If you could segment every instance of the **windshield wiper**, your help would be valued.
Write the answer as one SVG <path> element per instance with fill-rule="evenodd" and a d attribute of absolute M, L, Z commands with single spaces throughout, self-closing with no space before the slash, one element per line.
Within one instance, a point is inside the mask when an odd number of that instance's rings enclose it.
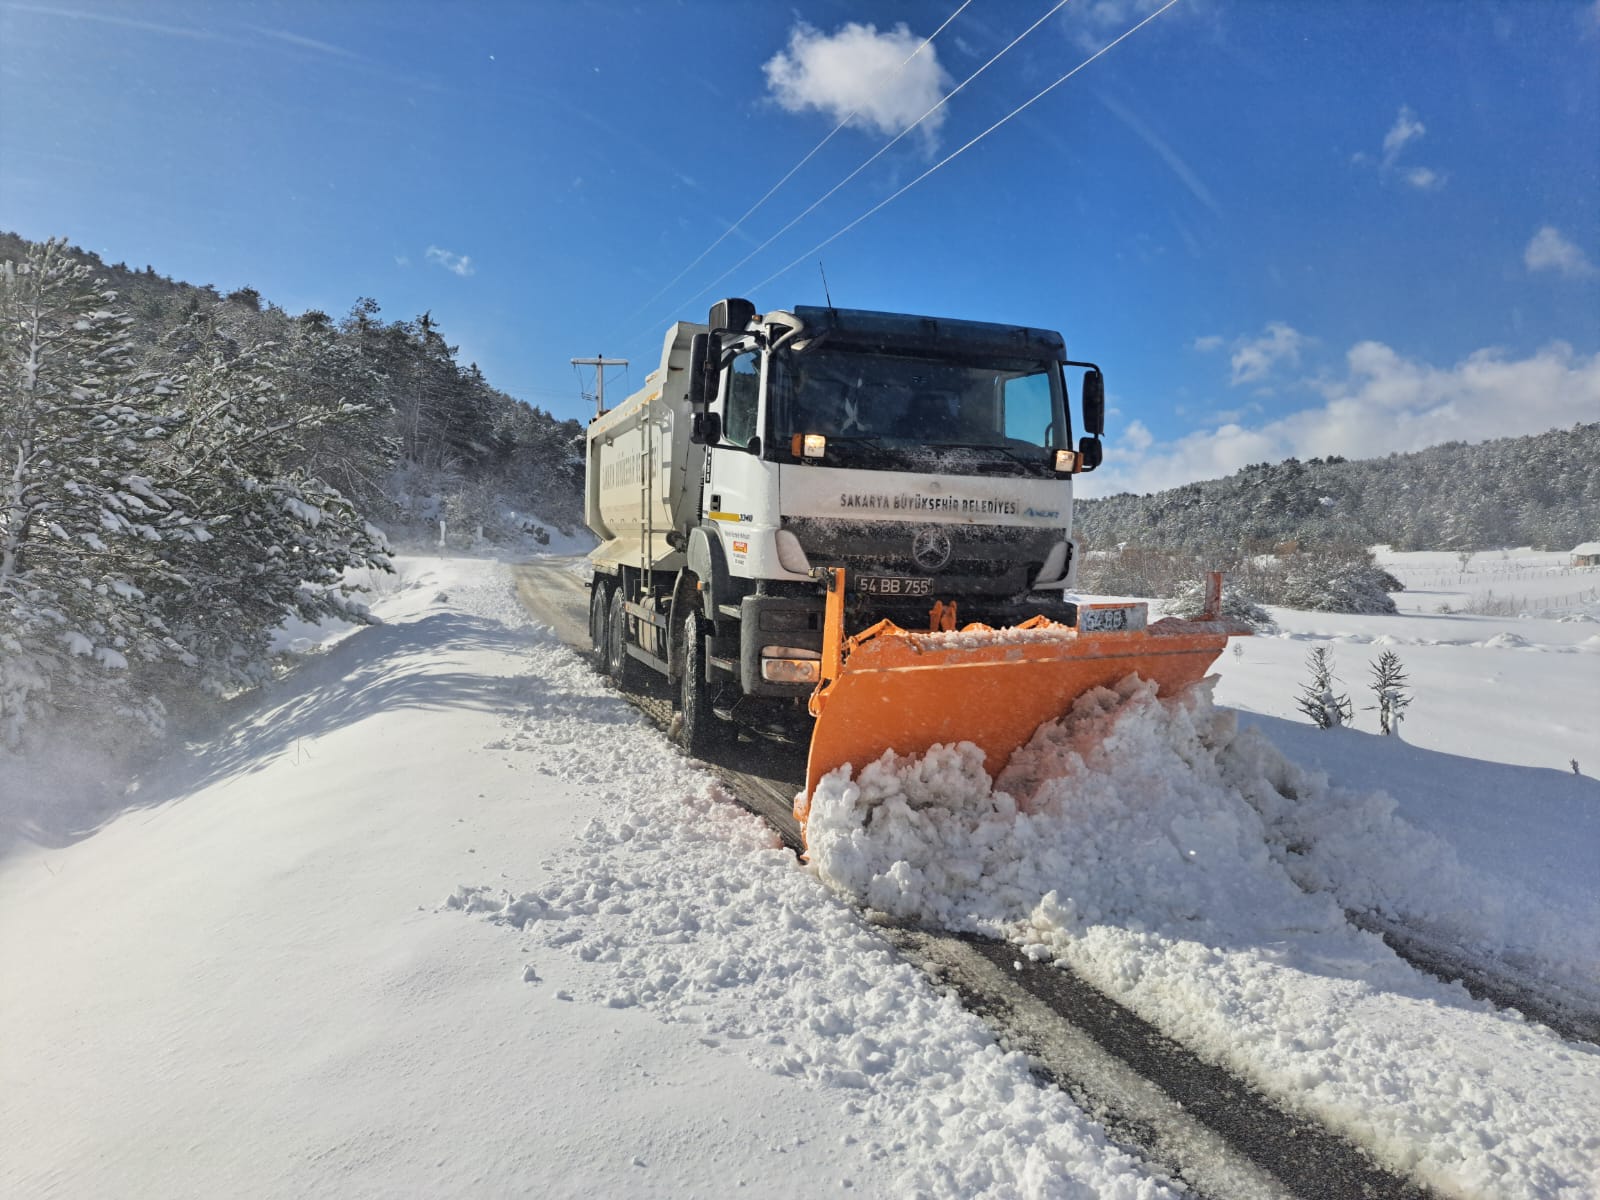
<path fill-rule="evenodd" d="M 1024 473 L 1032 474 L 1042 470 L 1046 464 L 1042 458 L 1025 457 L 1011 448 L 990 443 L 942 443 L 932 449 L 949 448 L 980 452 L 992 452 L 997 453 L 1025 469 Z"/>
<path fill-rule="evenodd" d="M 866 451 L 874 451 L 879 460 L 896 461 L 898 447 L 892 447 L 876 435 L 870 434 L 826 434 L 828 447 L 859 447 Z"/>

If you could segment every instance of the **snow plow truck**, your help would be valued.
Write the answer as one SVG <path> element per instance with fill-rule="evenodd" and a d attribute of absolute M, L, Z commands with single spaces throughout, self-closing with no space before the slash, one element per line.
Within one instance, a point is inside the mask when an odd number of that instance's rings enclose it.
<path fill-rule="evenodd" d="M 590 635 L 601 666 L 624 690 L 637 690 L 651 670 L 675 684 L 678 736 L 692 754 L 707 754 L 737 726 L 810 735 L 806 789 L 795 801 L 801 826 L 819 778 L 845 763 L 860 769 L 890 749 L 906 755 L 963 739 L 983 748 L 991 775 L 1047 720 L 1063 715 L 1083 692 L 1137 673 L 1169 693 L 1201 679 L 1239 625 L 1218 618 L 1215 595 L 1201 621 L 1149 620 L 1143 603 L 1079 603 L 1066 599 L 1079 561 L 1071 523 L 1073 477 L 1100 464 L 1106 393 L 1098 365 L 1069 359 L 1060 333 L 1036 328 L 902 314 L 804 306 L 759 314 L 747 299 L 725 299 L 712 307 L 706 323 L 676 322 L 665 337 L 661 362 L 636 394 L 590 421 L 587 432 L 586 523 L 600 541 L 591 557 Z M 1069 401 L 1072 382 L 1079 393 L 1083 433 L 1074 444 Z"/>

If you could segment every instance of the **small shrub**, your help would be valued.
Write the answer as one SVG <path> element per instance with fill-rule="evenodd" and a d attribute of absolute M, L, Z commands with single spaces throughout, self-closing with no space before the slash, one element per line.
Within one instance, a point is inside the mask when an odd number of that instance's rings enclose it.
<path fill-rule="evenodd" d="M 1502 617 L 1517 617 L 1525 610 L 1526 605 L 1524 599 L 1511 595 L 1497 595 L 1491 590 L 1475 594 L 1459 611 L 1476 615 Z"/>
<path fill-rule="evenodd" d="M 1318 647 L 1310 652 L 1306 663 L 1312 677 L 1302 688 L 1296 704 L 1320 729 L 1342 727 L 1350 723 L 1353 715 L 1353 707 L 1347 694 L 1338 694 L 1334 691 L 1333 660 L 1331 652 L 1327 647 Z"/>
<path fill-rule="evenodd" d="M 1371 666 L 1372 676 L 1372 688 L 1377 698 L 1381 733 L 1386 736 L 1397 736 L 1404 709 L 1409 706 L 1411 699 L 1406 693 L 1408 680 L 1398 656 L 1395 652 L 1386 649 Z"/>

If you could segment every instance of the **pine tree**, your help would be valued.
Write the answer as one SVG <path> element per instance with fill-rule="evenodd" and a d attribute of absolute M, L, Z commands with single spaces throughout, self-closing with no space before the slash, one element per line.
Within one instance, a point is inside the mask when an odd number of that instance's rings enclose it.
<path fill-rule="evenodd" d="M 1408 681 L 1397 654 L 1390 650 L 1385 650 L 1371 666 L 1373 679 L 1371 687 L 1377 697 L 1381 733 L 1386 736 L 1398 736 L 1404 709 L 1410 704 L 1411 698 L 1405 693 Z"/>
<path fill-rule="evenodd" d="M 135 369 L 115 295 L 95 283 L 87 266 L 74 261 L 60 240 L 29 246 L 25 259 L 5 262 L 0 282 L 0 653 L 0 742 L 15 745 L 28 722 L 47 702 L 60 709 L 111 701 L 124 712 L 159 724 L 159 706 L 140 702 L 125 685 L 130 662 L 155 660 L 176 649 L 139 583 L 152 577 L 150 548 L 168 538 L 182 538 L 189 523 L 174 494 L 149 475 L 150 450 L 166 433 L 156 408 L 163 383 L 157 376 Z"/>
<path fill-rule="evenodd" d="M 1298 707 L 1321 729 L 1342 727 L 1350 723 L 1353 713 L 1352 705 L 1348 695 L 1336 694 L 1334 690 L 1333 661 L 1331 653 L 1325 646 L 1311 650 L 1307 660 L 1307 668 L 1311 673 L 1311 679 L 1304 685 L 1296 701 Z"/>
<path fill-rule="evenodd" d="M 208 691 L 225 691 L 253 685 L 267 676 L 271 633 L 290 614 L 313 624 L 330 616 L 362 623 L 367 618 L 344 574 L 350 567 L 388 568 L 386 541 L 340 492 L 304 468 L 305 441 L 334 426 L 359 420 L 366 410 L 332 396 L 298 397 L 283 385 L 289 369 L 272 344 L 241 352 L 203 312 L 173 334 L 164 348 L 173 358 L 173 404 L 164 467 L 173 485 L 203 517 L 204 537 L 166 547 L 165 568 L 184 579 L 184 588 L 163 595 L 163 617 Z"/>
<path fill-rule="evenodd" d="M 279 368 L 277 379 L 293 406 L 334 420 L 317 420 L 302 427 L 298 438 L 302 450 L 297 462 L 307 473 L 327 481 L 367 513 L 380 514 L 391 507 L 384 488 L 399 453 L 399 440 L 392 431 L 393 409 L 384 392 L 382 375 L 356 338 L 341 335 L 324 313 L 310 312 L 285 324 L 280 343 L 270 351 Z"/>

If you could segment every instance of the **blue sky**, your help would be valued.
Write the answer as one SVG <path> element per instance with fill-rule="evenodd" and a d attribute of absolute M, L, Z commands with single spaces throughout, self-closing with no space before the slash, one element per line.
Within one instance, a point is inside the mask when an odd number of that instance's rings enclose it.
<path fill-rule="evenodd" d="M 1159 8 L 1163 0 L 1071 0 L 953 96 L 949 93 L 1049 10 L 1055 0 L 972 0 L 907 66 L 900 65 L 961 3 L 412 3 L 408 0 L 0 3 L 0 226 L 36 238 L 59 234 L 115 260 L 228 290 L 247 283 L 294 313 L 313 306 L 338 315 L 369 294 L 395 319 L 428 311 L 498 387 L 564 416 L 587 416 L 572 355 L 630 357 L 607 388 L 638 387 L 672 318 L 699 319 L 718 295 L 748 295 L 761 309 L 821 301 L 820 257 L 836 304 L 1036 324 L 1063 330 L 1072 354 L 1104 365 L 1114 413 L 1099 488 L 1147 490 L 1290 454 L 1364 456 L 1600 419 L 1600 3 L 1181 1 L 821 251 L 813 249 Z M 714 282 L 944 96 L 944 107 L 723 281 Z M 672 281 L 852 110 L 857 114 L 754 214 L 673 285 Z"/>

